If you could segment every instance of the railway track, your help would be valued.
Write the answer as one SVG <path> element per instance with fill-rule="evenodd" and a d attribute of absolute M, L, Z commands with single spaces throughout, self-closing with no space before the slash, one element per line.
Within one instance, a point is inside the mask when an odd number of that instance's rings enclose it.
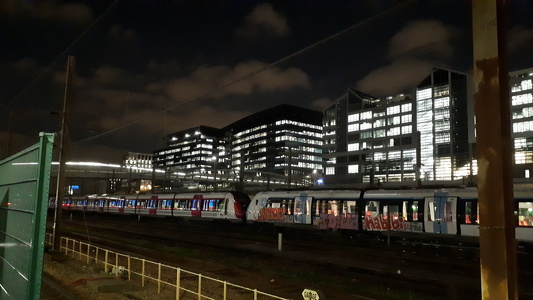
<path fill-rule="evenodd" d="M 78 298 L 60 285 L 54 281 L 52 277 L 45 273 L 44 273 L 42 277 L 41 294 L 41 300 L 78 300 Z"/>
<path fill-rule="evenodd" d="M 345 237 L 320 234 L 286 229 L 284 233 L 284 251 L 278 251 L 276 247 L 275 228 L 268 228 L 219 223 L 213 227 L 213 223 L 205 222 L 189 222 L 181 223 L 171 222 L 161 219 L 153 219 L 140 222 L 125 218 L 103 218 L 90 216 L 90 225 L 75 221 L 65 223 L 82 231 L 87 227 L 92 236 L 91 243 L 100 243 L 162 259 L 161 248 L 156 251 L 141 247 L 133 243 L 129 244 L 123 240 L 143 240 L 148 244 L 164 244 L 172 248 L 177 246 L 191 249 L 217 257 L 225 256 L 230 261 L 245 260 L 272 267 L 271 273 L 284 273 L 284 284 L 277 286 L 277 294 L 295 299 L 302 296 L 297 294 L 304 286 L 318 286 L 328 295 L 328 299 L 347 299 L 346 294 L 356 299 L 361 295 L 385 299 L 393 299 L 399 291 L 415 296 L 410 299 L 425 299 L 429 296 L 435 299 L 480 299 L 479 262 L 477 258 L 477 249 L 470 247 L 455 247 L 430 244 L 422 245 L 405 241 L 395 241 L 391 247 L 387 247 L 383 242 L 370 239 L 350 240 Z M 533 286 L 533 277 L 525 271 L 520 271 L 521 285 Z M 221 268 L 219 276 L 231 275 L 233 267 Z M 533 299 L 530 293 L 523 288 L 521 299 Z M 521 258 L 525 265 L 531 264 L 531 258 Z M 165 260 L 171 260 L 173 255 L 164 255 Z M 99 235 L 106 235 L 105 239 L 95 238 Z M 119 241 L 113 241 L 112 235 Z"/>

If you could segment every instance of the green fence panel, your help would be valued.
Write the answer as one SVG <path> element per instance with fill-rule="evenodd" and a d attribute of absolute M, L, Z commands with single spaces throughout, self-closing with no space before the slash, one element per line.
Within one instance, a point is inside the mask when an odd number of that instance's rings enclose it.
<path fill-rule="evenodd" d="M 40 142 L 0 162 L 0 300 L 7 299 L 40 299 L 40 295 L 44 250 L 44 244 L 46 225 L 47 203 L 48 201 L 54 134 L 40 133 Z"/>

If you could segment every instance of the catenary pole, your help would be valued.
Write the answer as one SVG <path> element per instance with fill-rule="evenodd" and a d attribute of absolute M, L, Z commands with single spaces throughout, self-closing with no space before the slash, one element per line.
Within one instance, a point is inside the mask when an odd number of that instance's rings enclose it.
<path fill-rule="evenodd" d="M 482 300 L 491 300 L 518 299 L 515 232 L 516 220 L 513 214 L 514 208 L 512 175 L 510 114 L 506 42 L 506 0 L 472 0 L 474 78 L 474 91 L 477 137 L 478 182 L 480 225 L 480 253 Z"/>
<path fill-rule="evenodd" d="M 65 174 L 65 164 L 67 137 L 68 139 L 67 130 L 67 120 L 69 112 L 69 107 L 72 97 L 72 92 L 74 64 L 74 56 L 68 56 L 66 76 L 66 80 L 64 98 L 62 117 L 62 124 L 60 136 L 59 155 L 59 165 L 56 190 L 56 205 L 54 217 L 53 239 L 53 249 L 59 252 L 60 248 L 61 227 L 62 217 L 62 205 L 65 192 L 64 182 Z"/>

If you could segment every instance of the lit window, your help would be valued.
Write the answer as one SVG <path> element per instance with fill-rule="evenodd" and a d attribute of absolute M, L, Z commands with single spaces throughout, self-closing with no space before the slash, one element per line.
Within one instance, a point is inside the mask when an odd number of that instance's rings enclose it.
<path fill-rule="evenodd" d="M 348 168 L 348 173 L 352 174 L 360 172 L 358 170 L 358 168 L 360 166 L 357 165 L 349 165 Z"/>
<path fill-rule="evenodd" d="M 359 149 L 359 143 L 352 143 L 348 144 L 348 151 L 358 151 Z"/>
<path fill-rule="evenodd" d="M 527 94 L 516 95 L 512 96 L 512 105 L 515 106 L 520 105 L 529 104 L 533 103 L 533 96 L 531 93 L 527 93 Z"/>
<path fill-rule="evenodd" d="M 368 119 L 372 119 L 372 112 L 370 111 L 366 111 L 368 112 L 362 112 L 360 115 L 360 119 L 363 120 Z"/>
<path fill-rule="evenodd" d="M 417 99 L 426 99 L 431 97 L 431 88 L 426 88 L 428 89 L 419 90 L 416 92 L 417 96 L 416 94 Z"/>
<path fill-rule="evenodd" d="M 412 115 L 408 114 L 406 115 L 402 115 L 401 118 L 401 122 L 404 123 L 408 123 L 412 122 Z"/>
<path fill-rule="evenodd" d="M 327 167 L 325 168 L 326 170 L 326 175 L 334 175 L 335 173 L 335 168 L 333 167 Z"/>
<path fill-rule="evenodd" d="M 388 107 L 387 110 L 387 115 L 391 115 L 395 114 L 400 113 L 400 105 L 395 105 L 397 106 Z"/>
<path fill-rule="evenodd" d="M 404 112 L 410 112 L 412 109 L 412 104 L 410 103 L 406 103 L 408 104 L 402 104 L 401 107 L 401 111 Z"/>
<path fill-rule="evenodd" d="M 379 130 L 375 130 L 374 132 L 374 136 L 372 137 L 376 138 L 383 137 L 385 136 L 385 130 L 383 129 Z"/>
<path fill-rule="evenodd" d="M 357 114 L 352 114 L 348 115 L 348 122 L 352 122 L 359 121 L 359 113 L 355 113 Z"/>
<path fill-rule="evenodd" d="M 362 124 L 361 122 L 360 129 L 361 130 L 371 129 L 372 127 L 372 123 L 368 122 L 363 122 Z"/>
<path fill-rule="evenodd" d="M 348 132 L 360 131 L 359 130 L 360 126 L 357 122 L 357 124 L 349 124 L 348 127 Z"/>

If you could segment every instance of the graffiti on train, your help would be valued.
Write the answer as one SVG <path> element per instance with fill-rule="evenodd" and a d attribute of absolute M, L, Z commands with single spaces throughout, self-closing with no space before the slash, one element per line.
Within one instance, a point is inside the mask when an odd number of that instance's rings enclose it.
<path fill-rule="evenodd" d="M 357 222 L 358 218 L 358 214 L 345 214 L 339 215 L 327 214 L 323 213 L 325 214 L 320 214 L 320 217 L 318 221 L 318 229 L 346 229 L 357 230 L 358 228 Z"/>
<path fill-rule="evenodd" d="M 287 222 L 291 222 L 292 220 L 292 216 L 290 215 L 286 215 L 287 211 L 285 207 L 277 208 L 267 207 L 269 208 L 261 208 L 259 212 L 258 221 L 270 221 Z"/>

